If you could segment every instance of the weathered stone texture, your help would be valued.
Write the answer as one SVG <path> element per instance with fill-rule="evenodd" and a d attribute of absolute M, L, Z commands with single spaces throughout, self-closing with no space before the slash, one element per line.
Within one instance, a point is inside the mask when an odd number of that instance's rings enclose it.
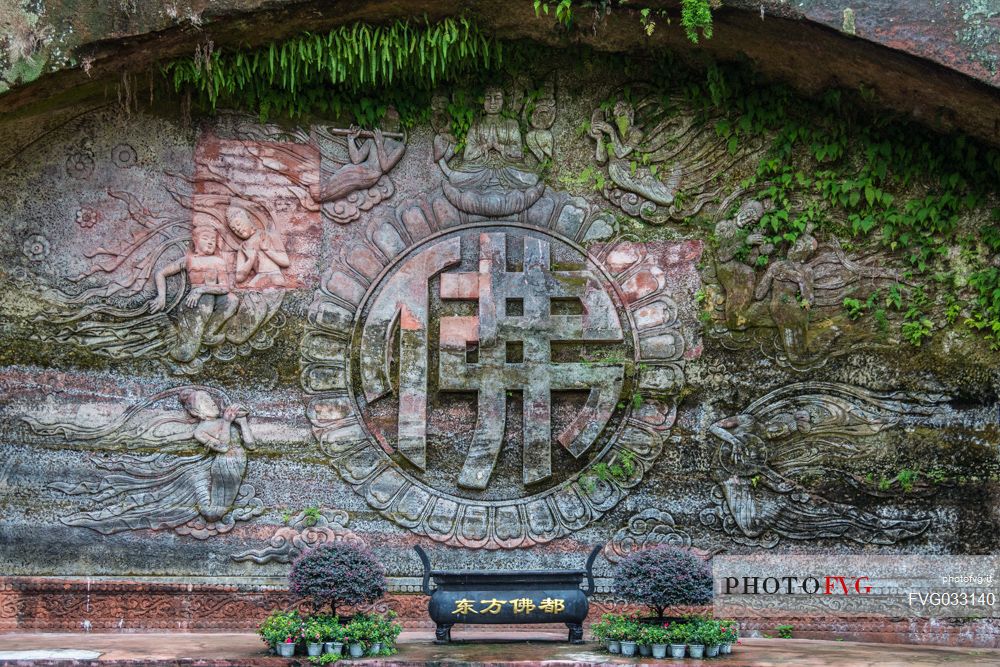
<path fill-rule="evenodd" d="M 845 314 L 843 304 L 909 280 L 900 256 L 873 243 L 848 245 L 824 227 L 777 247 L 755 231 L 768 204 L 741 182 L 764 153 L 767 137 L 730 149 L 714 127 L 654 82 L 635 84 L 597 59 L 586 77 L 554 76 L 542 62 L 524 79 L 487 89 L 462 146 L 441 127 L 398 128 L 391 113 L 375 128 L 350 128 L 338 118 L 280 127 L 229 111 L 188 123 L 172 102 L 125 116 L 119 106 L 85 103 L 31 117 L 29 99 L 73 74 L 55 74 L 0 97 L 23 113 L 0 127 L 12 139 L 0 175 L 3 290 L 0 294 L 0 571 L 0 628 L 74 628 L 89 618 L 99 628 L 244 628 L 287 599 L 280 586 L 290 561 L 309 546 L 337 540 L 368 544 L 385 564 L 394 592 L 387 603 L 415 626 L 423 621 L 413 544 L 432 549 L 443 568 L 514 569 L 576 567 L 591 546 L 604 545 L 595 613 L 624 607 L 607 589 L 614 564 L 633 550 L 667 542 L 712 551 L 773 550 L 947 554 L 997 551 L 997 354 L 978 338 L 945 333 L 919 350 Z M 895 68 L 886 107 L 953 108 L 956 124 L 987 134 L 998 113 L 993 92 L 964 80 L 948 103 L 932 100 L 955 76 L 865 45 L 838 54 L 838 66 L 862 81 L 882 57 Z M 216 10 L 232 41 L 284 11 L 296 18 L 289 29 L 335 23 L 303 3 L 232 4 Z M 751 52 L 792 22 L 767 16 L 759 31 L 744 12 L 719 12 L 712 50 L 733 56 L 743 35 Z M 173 17 L 155 17 L 146 6 L 118 30 L 138 51 L 160 42 L 171 55 L 190 45 Z M 813 55 L 849 39 L 807 25 L 788 39 L 817 42 Z M 613 51 L 628 48 L 608 35 L 623 18 L 615 13 L 592 40 Z M 896 638 L 937 632 L 930 624 L 895 624 L 884 631 Z M 494 19 L 513 36 L 538 36 L 512 14 Z M 857 6 L 855 33 L 874 31 L 867 6 Z M 806 67 L 799 83 L 817 89 L 829 80 Z M 772 66 L 785 72 L 798 63 L 772 48 Z M 537 90 L 544 114 L 528 112 L 526 89 Z M 907 87 L 923 72 L 930 92 L 914 97 Z M 225 24 L 223 12 L 263 11 Z M 829 17 L 821 3 L 811 3 L 807 16 Z M 975 641 L 996 643 L 986 622 Z M 358 5 L 337 21 L 375 11 Z M 664 99 L 673 102 L 671 123 L 660 114 Z M 961 228 L 971 234 L 980 219 L 970 215 Z"/>

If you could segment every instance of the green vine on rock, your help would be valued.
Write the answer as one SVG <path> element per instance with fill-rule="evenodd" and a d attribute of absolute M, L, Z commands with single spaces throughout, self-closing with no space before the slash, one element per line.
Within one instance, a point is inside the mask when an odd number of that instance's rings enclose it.
<path fill-rule="evenodd" d="M 681 0 L 681 14 L 680 21 L 687 37 L 694 44 L 699 43 L 699 37 L 706 39 L 712 38 L 712 8 L 721 4 L 721 0 Z M 573 0 L 532 0 L 536 17 L 553 15 L 558 23 L 568 29 L 572 27 L 574 18 L 573 9 Z M 578 6 L 593 8 L 598 19 L 610 13 L 612 8 L 612 0 L 586 0 Z M 650 36 L 654 33 L 656 25 L 651 8 L 646 7 L 639 10 L 640 23 L 645 33 Z M 657 10 L 656 15 L 666 17 L 666 10 Z M 625 5 L 628 0 L 619 0 L 618 5 Z"/>
<path fill-rule="evenodd" d="M 1000 152 L 962 135 L 940 133 L 874 107 L 872 90 L 863 87 L 858 91 L 830 90 L 817 100 L 801 99 L 786 86 L 761 84 L 747 68 L 712 65 L 703 81 L 674 81 L 706 115 L 722 114 L 714 129 L 733 153 L 740 147 L 763 140 L 769 148 L 742 187 L 770 204 L 756 230 L 777 248 L 789 248 L 801 235 L 819 231 L 843 240 L 845 246 L 879 245 L 905 262 L 901 283 L 890 288 L 888 296 L 847 297 L 842 304 L 851 320 L 871 315 L 884 333 L 890 313 L 898 313 L 900 337 L 918 347 L 944 325 L 958 321 L 987 334 L 993 347 L 1000 346 L 1000 213 L 994 213 L 993 225 L 978 225 L 974 234 L 966 222 L 989 202 L 1000 179 Z"/>

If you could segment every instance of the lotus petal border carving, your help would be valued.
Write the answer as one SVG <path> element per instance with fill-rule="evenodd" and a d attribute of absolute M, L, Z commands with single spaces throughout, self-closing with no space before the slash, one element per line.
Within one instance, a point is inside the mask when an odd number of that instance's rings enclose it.
<path fill-rule="evenodd" d="M 674 423 L 677 394 L 683 385 L 684 343 L 676 305 L 666 291 L 667 279 L 640 243 L 618 238 L 586 250 L 579 246 L 608 224 L 584 200 L 550 192 L 541 199 L 547 216 L 527 215 L 528 222 L 492 221 L 463 224 L 462 217 L 439 192 L 423 200 L 405 200 L 392 212 L 369 223 L 363 241 L 344 248 L 324 277 L 309 309 L 307 331 L 300 346 L 301 382 L 308 395 L 307 413 L 320 446 L 342 478 L 381 515 L 420 535 L 453 546 L 490 549 L 524 548 L 556 539 L 580 529 L 607 513 L 640 482 L 664 448 L 664 436 Z M 492 501 L 464 498 L 434 489 L 398 465 L 370 433 L 357 411 L 351 388 L 351 345 L 364 303 L 393 263 L 415 246 L 447 232 L 486 226 L 504 226 L 544 232 L 578 249 L 603 270 L 625 308 L 619 313 L 630 325 L 639 375 L 635 383 L 646 399 L 640 407 L 627 406 L 617 433 L 590 465 L 602 460 L 611 466 L 627 450 L 635 463 L 633 473 L 624 479 L 582 479 L 582 472 L 542 492 L 516 499 Z"/>

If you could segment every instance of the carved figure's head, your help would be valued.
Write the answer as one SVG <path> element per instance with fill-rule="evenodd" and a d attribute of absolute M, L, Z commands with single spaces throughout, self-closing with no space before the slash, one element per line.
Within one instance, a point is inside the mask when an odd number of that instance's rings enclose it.
<path fill-rule="evenodd" d="M 789 260 L 800 262 L 808 259 L 816 250 L 818 246 L 817 240 L 809 234 L 805 234 L 797 239 L 788 252 L 787 256 Z"/>
<path fill-rule="evenodd" d="M 492 115 L 499 114 L 503 108 L 504 100 L 504 94 L 502 89 L 498 86 L 491 86 L 486 89 L 484 97 L 484 110 L 487 114 Z"/>
<path fill-rule="evenodd" d="M 556 112 L 555 101 L 550 99 L 541 99 L 537 104 L 532 112 L 530 120 L 531 126 L 536 129 L 547 130 L 554 124 Z"/>
<path fill-rule="evenodd" d="M 180 401 L 187 412 L 194 417 L 204 420 L 219 418 L 220 412 L 219 406 L 209 393 L 202 390 L 186 389 L 180 392 Z"/>
<path fill-rule="evenodd" d="M 383 116 L 380 129 L 381 129 L 385 132 L 399 132 L 401 125 L 401 118 L 399 113 L 394 106 L 389 106 Z"/>
<path fill-rule="evenodd" d="M 450 130 L 451 118 L 449 110 L 449 100 L 447 96 L 443 95 L 433 95 L 431 102 L 431 124 L 434 130 L 439 134 Z"/>
<path fill-rule="evenodd" d="M 192 233 L 192 238 L 193 244 L 196 254 L 203 255 L 213 255 L 217 247 L 217 233 L 214 228 L 206 226 L 195 227 Z"/>
<path fill-rule="evenodd" d="M 619 100 L 615 105 L 613 109 L 613 115 L 615 122 L 626 127 L 626 129 L 630 129 L 634 125 L 635 113 L 633 105 L 629 102 L 625 100 Z"/>
<path fill-rule="evenodd" d="M 227 225 L 237 237 L 244 240 L 250 238 L 257 230 L 256 226 L 246 210 L 237 206 L 230 206 L 227 210 L 226 215 Z"/>
<path fill-rule="evenodd" d="M 755 200 L 748 200 L 741 205 L 736 215 L 735 221 L 737 226 L 741 228 L 749 224 L 755 224 L 759 222 L 763 216 L 764 212 L 763 204 L 759 201 Z"/>

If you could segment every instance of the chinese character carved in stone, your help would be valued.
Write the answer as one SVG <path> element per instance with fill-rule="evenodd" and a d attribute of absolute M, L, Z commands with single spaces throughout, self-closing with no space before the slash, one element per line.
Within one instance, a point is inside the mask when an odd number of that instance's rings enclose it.
<path fill-rule="evenodd" d="M 394 217 L 371 224 L 366 243 L 343 248 L 310 309 L 311 328 L 302 344 L 303 386 L 314 396 L 308 409 L 318 440 L 340 474 L 380 512 L 404 526 L 437 540 L 467 547 L 508 548 L 545 542 L 587 525 L 615 505 L 642 476 L 663 447 L 663 434 L 673 423 L 675 394 L 682 385 L 683 344 L 675 304 L 664 293 L 666 279 L 637 245 L 616 242 L 591 255 L 575 244 L 604 222 L 566 199 L 555 198 L 543 226 L 508 223 L 451 224 L 453 214 L 437 200 L 401 202 Z M 635 464 L 628 479 L 581 479 L 588 467 L 624 456 Z M 622 397 L 640 391 L 647 397 L 640 408 Z"/>
<path fill-rule="evenodd" d="M 611 416 L 621 389 L 623 368 L 580 363 L 552 363 L 551 342 L 556 341 L 621 342 L 623 335 L 614 306 L 593 273 L 586 271 L 551 271 L 550 243 L 532 236 L 523 238 L 523 272 L 507 272 L 506 236 L 500 232 L 479 234 L 480 256 L 478 272 L 443 274 L 440 293 L 443 299 L 477 300 L 479 316 L 442 318 L 441 325 L 440 386 L 443 391 L 477 390 L 479 398 L 477 428 L 458 483 L 463 487 L 486 489 L 503 440 L 507 391 L 516 390 L 523 394 L 523 483 L 528 486 L 551 477 L 551 391 L 585 388 L 589 393 L 585 409 L 556 439 L 577 459 L 587 451 Z M 554 315 L 553 303 L 569 300 L 582 304 L 581 315 Z M 467 363 L 466 352 L 471 345 L 479 350 L 476 363 Z M 518 302 L 519 314 L 507 313 L 507 303 Z M 520 350 L 520 358 L 511 358 L 511 347 Z"/>

